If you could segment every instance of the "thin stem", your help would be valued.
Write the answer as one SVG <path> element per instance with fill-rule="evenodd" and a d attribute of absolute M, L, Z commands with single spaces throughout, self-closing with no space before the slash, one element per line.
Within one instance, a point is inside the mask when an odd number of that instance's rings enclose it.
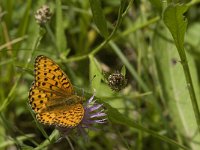
<path fill-rule="evenodd" d="M 112 39 L 116 32 L 119 27 L 120 26 L 123 19 L 129 8 L 133 1 L 134 0 L 131 0 L 129 3 L 129 4 L 124 12 L 122 14 L 123 8 L 122 4 L 121 6 L 120 4 L 120 9 L 119 9 L 117 22 L 115 27 L 109 37 L 96 48 L 88 55 L 94 55 L 101 50 L 102 47 L 104 46 Z"/>
<path fill-rule="evenodd" d="M 73 146 L 71 141 L 67 135 L 66 137 L 65 137 L 68 142 L 71 149 L 71 150 L 75 150 Z"/>
<path fill-rule="evenodd" d="M 128 35 L 129 34 L 130 34 L 138 30 L 156 22 L 161 18 L 157 16 L 158 17 L 153 18 L 146 22 L 138 26 L 134 27 L 132 27 L 126 30 L 120 34 L 119 34 L 115 37 L 112 38 L 112 42 L 113 41 L 119 40 L 118 39 Z M 80 56 L 73 57 L 69 58 L 63 62 L 71 62 L 83 60 L 88 58 L 88 55 L 93 55 L 100 51 L 104 45 L 105 46 L 110 40 L 110 39 L 106 41 L 103 41 L 98 47 L 93 50 L 92 51 L 90 54 L 88 54 Z"/>
<path fill-rule="evenodd" d="M 194 90 L 194 86 L 192 81 L 192 77 L 191 76 L 189 67 L 187 59 L 185 52 L 184 48 L 183 50 L 178 44 L 177 47 L 181 61 L 181 62 L 184 72 L 186 79 L 186 81 L 189 92 L 191 100 L 191 101 L 193 108 L 195 116 L 199 131 L 200 133 L 200 113 L 197 101 L 196 95 Z"/>
<path fill-rule="evenodd" d="M 192 6 L 198 4 L 196 3 L 200 3 L 200 0 L 194 0 L 190 1 L 188 4 L 187 2 L 187 6 L 191 7 Z"/>
<path fill-rule="evenodd" d="M 6 108 L 7 105 L 13 100 L 13 96 L 20 81 L 24 73 L 23 71 L 16 80 L 15 83 L 10 91 L 8 95 L 3 102 L 3 103 L 0 108 L 0 112 L 1 111 L 5 108 Z M 33 54 L 35 50 L 38 46 L 43 36 L 43 34 L 40 34 L 36 40 L 35 44 L 34 44 L 32 49 L 31 50 L 30 54 L 28 58 L 24 68 L 27 68 L 29 64 L 31 61 Z"/>
<path fill-rule="evenodd" d="M 49 144 L 54 143 L 55 143 L 55 142 L 58 138 L 59 134 L 58 130 L 54 130 L 49 137 L 50 141 L 47 139 L 43 141 L 45 142 L 43 142 L 36 148 L 35 149 L 35 150 L 39 150 L 43 149 L 49 145 Z"/>

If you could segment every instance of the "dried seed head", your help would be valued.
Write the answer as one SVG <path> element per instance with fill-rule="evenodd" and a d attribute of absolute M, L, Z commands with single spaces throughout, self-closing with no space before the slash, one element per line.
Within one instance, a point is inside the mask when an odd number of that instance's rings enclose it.
<path fill-rule="evenodd" d="M 127 84 L 127 80 L 124 75 L 123 76 L 120 72 L 116 71 L 116 72 L 110 75 L 109 74 L 108 80 L 108 84 L 112 90 L 119 91 L 123 89 Z"/>
<path fill-rule="evenodd" d="M 50 10 L 49 6 L 45 5 L 44 5 L 36 11 L 35 16 L 36 21 L 39 25 L 43 25 L 47 23 L 51 18 L 52 14 L 50 11 Z"/>

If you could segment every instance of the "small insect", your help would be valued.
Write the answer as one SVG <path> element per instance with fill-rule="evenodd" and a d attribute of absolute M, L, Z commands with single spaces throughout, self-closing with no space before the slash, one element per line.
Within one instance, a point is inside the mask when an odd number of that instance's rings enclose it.
<path fill-rule="evenodd" d="M 29 103 L 31 107 L 36 114 L 36 119 L 41 123 L 47 125 L 54 125 L 60 127 L 74 127 L 78 125 L 81 121 L 84 115 L 84 110 L 83 103 L 84 97 L 81 97 L 75 94 L 74 89 L 68 77 L 55 62 L 46 56 L 41 55 L 36 58 L 35 63 L 35 80 L 32 85 L 29 92 Z"/>

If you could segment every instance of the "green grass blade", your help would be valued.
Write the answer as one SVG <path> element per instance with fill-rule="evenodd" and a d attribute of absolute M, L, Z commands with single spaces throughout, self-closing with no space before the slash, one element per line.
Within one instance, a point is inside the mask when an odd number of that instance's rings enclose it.
<path fill-rule="evenodd" d="M 26 9 L 25 11 L 21 21 L 20 20 L 20 25 L 18 29 L 17 36 L 20 37 L 24 36 L 27 30 L 29 21 L 30 20 L 30 16 L 28 15 L 30 15 L 30 11 L 32 2 L 31 0 L 28 0 L 26 4 L 27 6 L 26 5 Z M 14 48 L 17 49 L 19 49 L 22 43 L 17 43 Z M 16 50 L 15 52 L 17 52 Z"/>
<path fill-rule="evenodd" d="M 161 94 L 163 98 L 163 102 L 169 110 L 169 114 L 173 121 L 177 129 L 177 134 L 180 134 L 191 139 L 188 143 L 192 149 L 197 150 L 200 148 L 198 144 L 194 144 L 194 141 L 199 141 L 200 137 L 196 132 L 198 128 L 194 114 L 192 104 L 190 100 L 190 96 L 187 87 L 183 70 L 181 65 L 179 61 L 179 56 L 173 43 L 167 41 L 166 39 L 170 37 L 169 32 L 163 29 L 164 27 L 160 24 L 156 26 L 156 30 L 153 40 L 153 48 L 155 55 L 156 68 L 158 75 L 159 80 L 161 89 Z M 196 90 L 196 92 L 199 91 L 197 73 L 193 58 L 189 57 L 188 61 L 190 66 L 192 78 L 194 82 L 194 86 Z M 161 35 L 165 35 L 164 39 Z M 193 136 L 196 134 L 195 138 Z M 162 27 L 162 33 L 161 29 Z"/>
<path fill-rule="evenodd" d="M 189 6 L 184 5 L 180 5 L 179 4 L 175 5 L 169 5 L 166 9 L 164 13 L 163 18 L 164 22 L 170 31 L 174 40 L 180 57 L 187 83 L 193 108 L 194 113 L 196 118 L 196 120 L 198 127 L 200 133 L 200 113 L 199 108 L 196 97 L 194 89 L 194 87 L 191 76 L 187 59 L 184 48 L 184 37 L 186 30 L 187 25 L 187 21 L 184 17 L 183 19 L 183 14 L 187 11 L 188 7 Z"/>
<path fill-rule="evenodd" d="M 100 68 L 100 65 L 96 59 L 91 55 L 89 56 L 90 62 L 90 80 L 92 83 L 93 90 L 94 88 L 98 93 L 100 86 L 99 88 L 101 80 L 103 79 L 102 76 L 101 72 L 102 72 Z"/>
<path fill-rule="evenodd" d="M 130 119 L 125 115 L 120 113 L 117 109 L 113 108 L 108 104 L 104 102 L 103 102 L 107 109 L 107 112 L 109 120 L 110 120 L 116 123 L 121 124 L 126 126 L 135 128 L 144 132 L 146 132 L 157 138 L 173 145 L 186 150 L 188 150 L 190 149 L 186 147 L 171 139 L 165 136 L 163 136 L 159 134 L 154 131 L 148 129 L 137 123 Z"/>
<path fill-rule="evenodd" d="M 101 6 L 101 1 L 99 0 L 90 0 L 90 4 L 93 16 L 94 21 L 96 25 L 99 30 L 101 35 L 105 38 L 107 38 L 109 34 L 108 33 L 107 25 L 103 10 Z"/>
<path fill-rule="evenodd" d="M 58 51 L 62 51 L 61 52 L 66 50 L 67 44 L 67 42 L 65 34 L 65 30 L 63 25 L 63 21 L 62 8 L 61 1 L 60 0 L 56 0 L 56 40 Z"/>

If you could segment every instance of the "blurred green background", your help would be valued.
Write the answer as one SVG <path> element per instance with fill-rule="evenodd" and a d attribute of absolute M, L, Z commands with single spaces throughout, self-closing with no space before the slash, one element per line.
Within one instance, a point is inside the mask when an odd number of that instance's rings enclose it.
<path fill-rule="evenodd" d="M 172 1 L 167 0 L 137 0 L 133 1 L 127 0 L 114 0 L 110 1 L 102 0 L 70 0 L 66 1 L 62 0 L 49 1 L 41 0 L 0 0 L 0 7 L 0 149 L 65 149 L 108 149 L 123 150 L 128 149 L 147 150 L 168 150 L 185 149 L 200 150 L 200 117 L 198 107 L 200 103 L 199 81 L 200 71 L 200 22 L 199 0 Z M 75 133 L 69 134 L 68 138 L 56 143 L 59 135 L 54 128 L 41 125 L 35 121 L 28 103 L 28 93 L 34 78 L 34 61 L 37 55 L 44 55 L 54 60 L 66 73 L 77 90 L 84 91 L 87 98 L 93 94 L 95 88 L 97 101 L 104 104 L 108 117 L 108 124 L 100 125 L 98 131 L 89 131 L 87 143 L 80 135 Z M 128 82 L 126 87 L 119 91 L 114 91 L 108 86 L 107 76 L 122 69 Z M 51 20 L 42 27 L 37 24 L 34 17 L 37 10 L 44 4 L 49 6 L 52 14 Z"/>

